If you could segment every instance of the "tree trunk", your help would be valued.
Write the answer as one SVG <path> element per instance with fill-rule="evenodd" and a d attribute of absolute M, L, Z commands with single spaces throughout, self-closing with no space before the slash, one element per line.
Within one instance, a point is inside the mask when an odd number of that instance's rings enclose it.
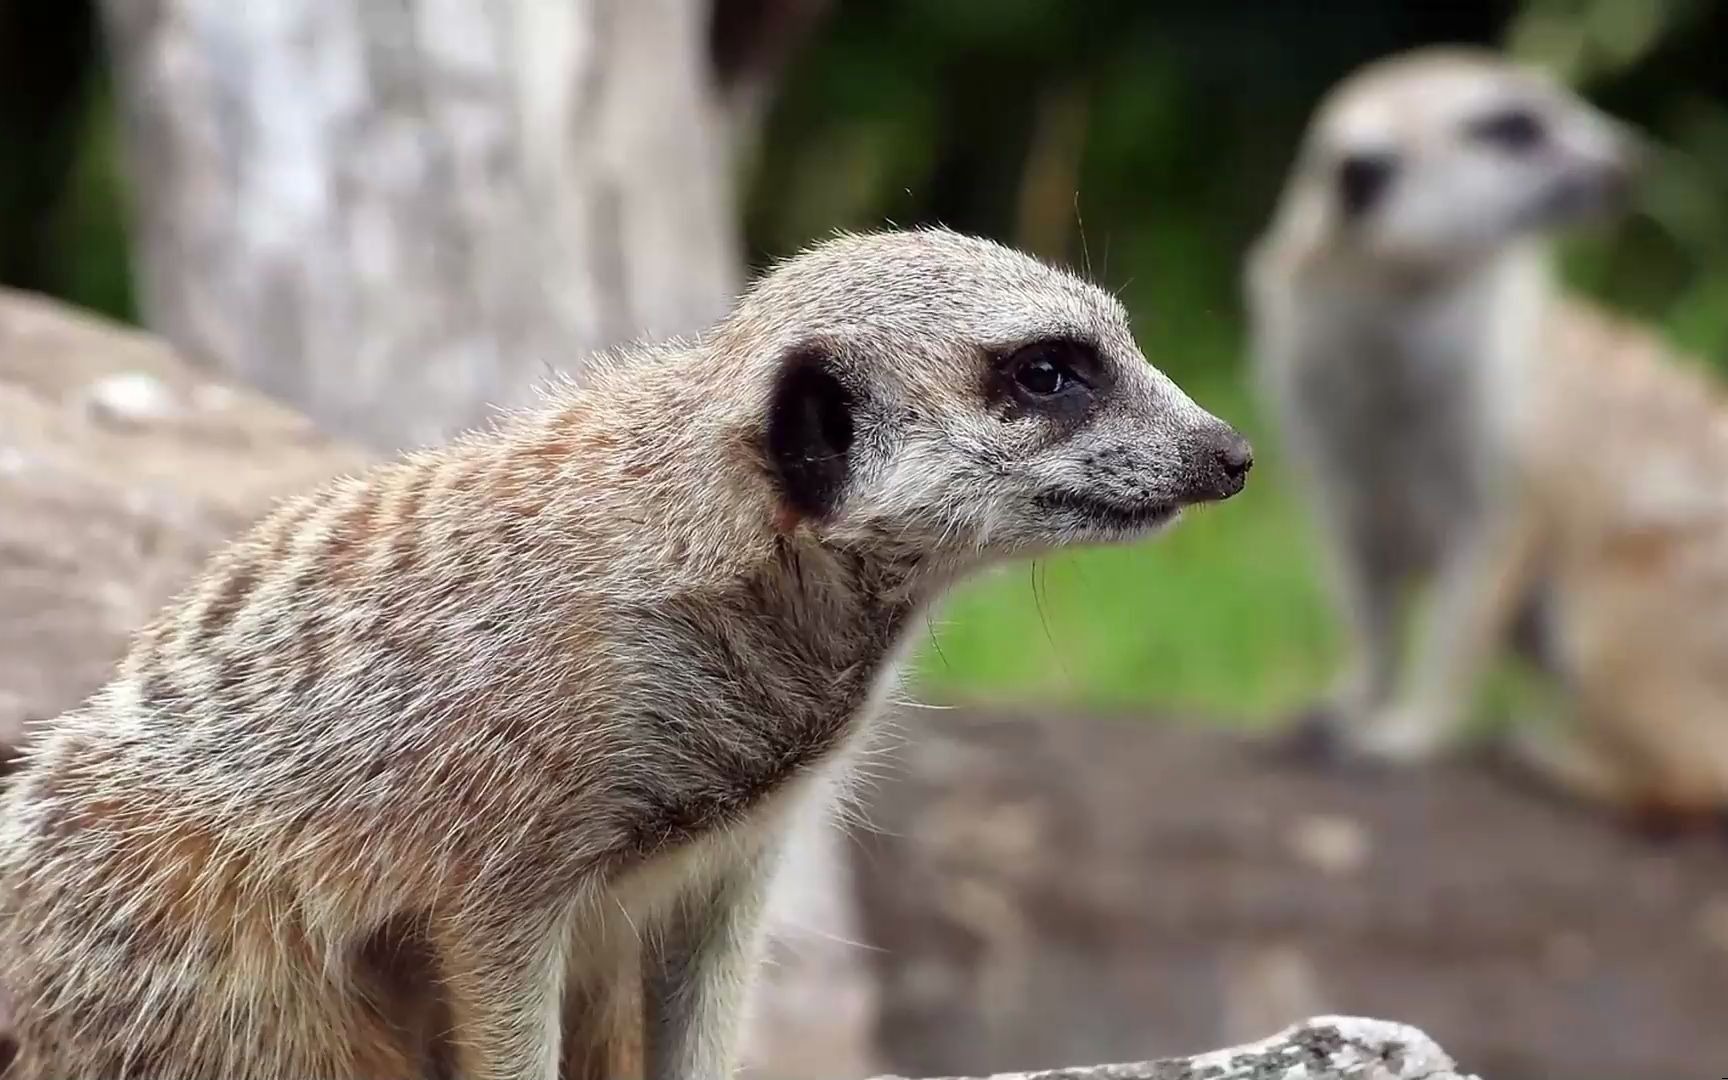
<path fill-rule="evenodd" d="M 110 0 L 105 8 L 125 113 L 142 318 L 176 345 L 303 410 L 328 429 L 384 449 L 433 441 L 485 419 L 491 405 L 519 402 L 547 372 L 578 368 L 585 353 L 633 339 L 694 332 L 721 313 L 741 282 L 733 154 L 739 110 L 756 102 L 749 73 L 719 68 L 709 54 L 722 43 L 731 66 L 785 51 L 748 46 L 749 32 L 788 29 L 762 17 L 719 19 L 699 0 Z M 744 9 L 805 11 L 809 2 L 741 5 Z"/>

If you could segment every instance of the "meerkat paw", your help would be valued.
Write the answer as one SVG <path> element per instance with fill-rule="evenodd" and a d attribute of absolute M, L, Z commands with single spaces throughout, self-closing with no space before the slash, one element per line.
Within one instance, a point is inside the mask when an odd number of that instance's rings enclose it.
<path fill-rule="evenodd" d="M 1310 706 L 1265 740 L 1262 746 L 1274 756 L 1308 765 L 1347 768 L 1414 765 L 1438 758 L 1447 750 L 1447 724 L 1427 710 L 1406 706 L 1364 713 L 1333 702 Z"/>
<path fill-rule="evenodd" d="M 1398 766 L 1421 764 L 1441 757 L 1449 746 L 1445 735 L 1448 725 L 1425 709 L 1410 707 L 1397 707 L 1374 717 L 1350 731 L 1349 748 L 1352 753 L 1373 762 Z"/>

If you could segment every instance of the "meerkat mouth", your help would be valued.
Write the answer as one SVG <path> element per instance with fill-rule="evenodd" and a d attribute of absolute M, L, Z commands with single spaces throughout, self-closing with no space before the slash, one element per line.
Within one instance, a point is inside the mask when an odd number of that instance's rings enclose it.
<path fill-rule="evenodd" d="M 1070 491 L 1050 491 L 1037 496 L 1039 504 L 1047 508 L 1067 512 L 1083 518 L 1091 525 L 1109 529 L 1140 532 L 1160 528 L 1174 521 L 1181 514 L 1182 504 L 1170 502 L 1127 503 L 1093 497 Z"/>

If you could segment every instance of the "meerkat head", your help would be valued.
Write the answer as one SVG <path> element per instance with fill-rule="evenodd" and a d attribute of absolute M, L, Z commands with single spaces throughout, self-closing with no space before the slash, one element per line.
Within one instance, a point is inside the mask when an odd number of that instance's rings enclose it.
<path fill-rule="evenodd" d="M 1185 505 L 1228 498 L 1242 488 L 1253 457 L 1245 439 L 1195 403 L 1141 355 L 1117 299 L 1089 283 L 997 244 L 940 229 L 835 238 L 781 265 L 757 283 L 719 333 L 732 349 L 750 349 L 762 389 L 753 420 L 760 462 L 788 529 L 808 528 L 827 541 L 859 545 L 901 544 L 956 566 L 1079 543 L 1137 538 L 1172 520 Z"/>
<path fill-rule="evenodd" d="M 1624 203 L 1638 155 L 1630 131 L 1541 73 L 1478 50 L 1429 48 L 1381 60 L 1362 69 L 1333 91 L 1312 122 L 1284 210 L 1308 230 L 1315 247 L 1376 263 L 1432 270 L 1470 263 L 1514 242 L 1608 215 Z"/>

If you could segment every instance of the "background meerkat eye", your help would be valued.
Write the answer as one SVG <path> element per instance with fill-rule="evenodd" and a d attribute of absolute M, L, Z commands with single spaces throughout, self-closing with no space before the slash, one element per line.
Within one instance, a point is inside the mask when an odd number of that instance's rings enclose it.
<path fill-rule="evenodd" d="M 1536 148 L 1545 140 L 1546 130 L 1540 118 L 1527 108 L 1517 107 L 1494 112 L 1471 121 L 1466 127 L 1466 133 L 1470 138 L 1516 153 L 1526 153 Z"/>
<path fill-rule="evenodd" d="M 1361 216 L 1380 200 L 1395 175 L 1397 163 L 1394 155 L 1383 152 L 1351 153 L 1341 161 L 1338 168 L 1338 191 L 1343 212 L 1346 218 L 1353 219 Z"/>

